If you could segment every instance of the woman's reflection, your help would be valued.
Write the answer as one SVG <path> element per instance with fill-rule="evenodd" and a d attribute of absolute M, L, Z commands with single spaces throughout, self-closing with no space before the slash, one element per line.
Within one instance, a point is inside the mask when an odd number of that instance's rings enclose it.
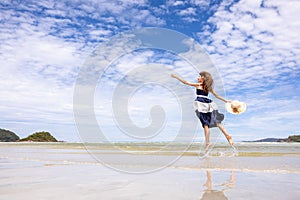
<path fill-rule="evenodd" d="M 210 171 L 206 171 L 207 179 L 205 185 L 207 189 L 206 188 L 205 192 L 202 197 L 201 200 L 226 200 L 228 199 L 225 195 L 224 193 L 225 191 L 234 187 L 235 176 L 235 172 L 233 170 L 231 173 L 230 179 L 226 181 L 226 182 L 221 185 L 226 187 L 225 188 L 221 190 L 214 190 L 212 187 L 212 178 L 211 173 Z"/>

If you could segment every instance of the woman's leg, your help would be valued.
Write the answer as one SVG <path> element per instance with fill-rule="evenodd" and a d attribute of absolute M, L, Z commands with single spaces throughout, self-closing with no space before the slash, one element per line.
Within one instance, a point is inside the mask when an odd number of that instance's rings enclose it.
<path fill-rule="evenodd" d="M 218 123 L 217 125 L 218 127 L 222 132 L 225 136 L 231 146 L 234 145 L 234 141 L 233 143 L 232 138 L 228 133 L 224 127 L 221 123 Z"/>
<path fill-rule="evenodd" d="M 205 126 L 202 128 L 204 128 L 204 132 L 206 144 L 206 151 L 207 153 L 210 143 L 210 134 L 209 127 L 207 125 L 203 125 Z"/>

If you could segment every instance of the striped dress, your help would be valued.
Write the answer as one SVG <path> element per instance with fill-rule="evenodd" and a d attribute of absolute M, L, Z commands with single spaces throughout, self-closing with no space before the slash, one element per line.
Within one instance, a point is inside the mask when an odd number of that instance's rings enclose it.
<path fill-rule="evenodd" d="M 206 93 L 202 90 L 200 89 L 196 89 L 197 98 L 195 100 L 193 105 L 194 105 L 195 112 L 201 123 L 203 128 L 206 124 L 209 128 L 215 127 L 218 125 L 217 124 L 222 122 L 224 118 L 224 115 L 220 113 L 219 113 L 217 105 L 210 99 L 208 97 L 208 93 Z"/>

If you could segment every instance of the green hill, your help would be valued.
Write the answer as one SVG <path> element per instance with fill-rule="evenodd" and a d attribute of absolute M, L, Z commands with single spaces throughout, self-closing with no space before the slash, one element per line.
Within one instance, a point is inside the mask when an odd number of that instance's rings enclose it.
<path fill-rule="evenodd" d="M 247 142 L 300 142 L 300 135 L 292 135 L 287 138 L 268 138 L 252 141 L 244 141 Z"/>
<path fill-rule="evenodd" d="M 33 134 L 32 134 L 25 138 L 18 140 L 21 142 L 25 141 L 38 142 L 59 142 L 48 132 L 37 132 Z"/>
<path fill-rule="evenodd" d="M 289 142 L 300 142 L 300 135 L 293 135 L 291 136 L 290 136 L 286 139 L 288 143 Z"/>
<path fill-rule="evenodd" d="M 14 142 L 19 140 L 19 136 L 18 136 L 14 133 L 8 130 L 2 129 L 0 129 L 0 142 Z"/>

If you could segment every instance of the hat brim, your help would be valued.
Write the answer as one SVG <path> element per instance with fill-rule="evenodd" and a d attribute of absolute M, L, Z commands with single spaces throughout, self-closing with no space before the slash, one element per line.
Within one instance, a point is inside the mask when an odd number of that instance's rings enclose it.
<path fill-rule="evenodd" d="M 246 108 L 247 108 L 246 103 L 242 102 L 239 102 L 240 106 L 241 106 L 238 112 L 234 112 L 231 106 L 231 103 L 227 103 L 226 102 L 225 107 L 227 111 L 228 112 L 232 114 L 233 114 L 237 115 L 242 113 L 245 112 Z"/>

